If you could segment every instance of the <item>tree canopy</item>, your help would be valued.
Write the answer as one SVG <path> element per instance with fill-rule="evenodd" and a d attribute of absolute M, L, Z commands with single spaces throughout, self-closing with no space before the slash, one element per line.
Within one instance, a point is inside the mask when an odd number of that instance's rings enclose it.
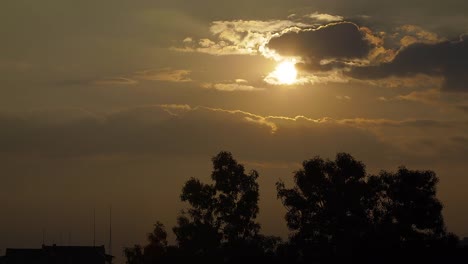
<path fill-rule="evenodd" d="M 287 210 L 286 217 L 288 228 L 293 231 L 291 239 L 295 246 L 301 248 L 303 254 L 349 254 L 353 247 L 360 244 L 363 239 L 368 227 L 367 210 L 367 198 L 369 194 L 365 179 L 366 177 L 365 166 L 348 154 L 341 153 L 336 156 L 336 161 L 324 160 L 318 157 L 303 162 L 303 168 L 297 171 L 294 176 L 295 187 L 288 189 L 282 181 L 277 183 L 278 196 L 282 201 Z"/>
<path fill-rule="evenodd" d="M 183 254 L 189 254 L 197 256 L 220 256 L 224 259 L 233 259 L 237 257 L 253 255 L 261 255 L 275 244 L 277 239 L 260 235 L 260 224 L 255 220 L 259 211 L 258 203 L 259 197 L 258 172 L 254 170 L 246 173 L 244 166 L 238 163 L 229 152 L 221 152 L 212 158 L 213 168 L 211 175 L 212 183 L 206 184 L 194 178 L 187 181 L 182 190 L 181 200 L 189 203 L 191 207 L 178 217 L 178 225 L 172 229 L 176 235 L 178 244 Z"/>
<path fill-rule="evenodd" d="M 128 264 L 142 264 L 172 262 L 176 259 L 187 258 L 219 263 L 237 263 L 247 257 L 255 257 L 262 260 L 290 263 L 310 262 L 315 263 L 331 263 L 342 261 L 373 263 L 377 260 L 382 263 L 408 260 L 406 256 L 414 256 L 413 261 L 423 261 L 436 264 L 440 261 L 468 259 L 467 253 L 461 254 L 457 249 L 458 237 L 446 231 L 442 213 L 443 206 L 436 196 L 438 178 L 434 171 L 410 170 L 402 166 L 395 172 L 382 171 L 376 175 L 367 174 L 365 165 L 347 153 L 337 153 L 335 160 L 324 159 L 318 156 L 303 162 L 301 168 L 293 173 L 293 186 L 288 188 L 282 180 L 277 182 L 277 196 L 286 209 L 285 219 L 290 232 L 289 240 L 283 243 L 279 237 L 260 235 L 260 225 L 256 219 L 259 212 L 259 195 L 258 172 L 254 170 L 246 172 L 244 166 L 238 163 L 229 152 L 221 152 L 212 158 L 213 168 L 210 183 L 204 183 L 195 178 L 190 178 L 183 186 L 180 199 L 190 205 L 177 217 L 177 225 L 172 228 L 178 244 L 170 247 L 167 242 L 167 234 L 163 225 L 157 222 L 152 233 L 147 236 L 148 244 L 144 247 L 137 245 L 124 251 Z"/>
<path fill-rule="evenodd" d="M 436 197 L 437 175 L 432 171 L 410 170 L 401 166 L 396 173 L 382 171 L 377 175 L 370 175 L 366 173 L 365 165 L 346 153 L 338 153 L 334 161 L 317 157 L 304 161 L 301 169 L 294 173 L 294 186 L 288 189 L 282 181 L 277 182 L 278 196 L 287 210 L 285 218 L 291 233 L 290 246 L 296 249 L 297 259 L 309 259 L 323 261 L 338 258 L 363 257 L 369 249 L 377 250 L 424 248 L 439 246 L 448 238 L 442 215 L 442 204 Z"/>

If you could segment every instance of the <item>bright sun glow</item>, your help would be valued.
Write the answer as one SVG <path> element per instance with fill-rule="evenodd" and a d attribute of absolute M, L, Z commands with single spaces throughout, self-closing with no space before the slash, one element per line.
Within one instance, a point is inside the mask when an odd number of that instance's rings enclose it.
<path fill-rule="evenodd" d="M 283 84 L 294 84 L 297 78 L 297 71 L 295 67 L 295 63 L 292 61 L 282 61 L 276 68 L 272 75 L 277 79 L 278 83 Z"/>

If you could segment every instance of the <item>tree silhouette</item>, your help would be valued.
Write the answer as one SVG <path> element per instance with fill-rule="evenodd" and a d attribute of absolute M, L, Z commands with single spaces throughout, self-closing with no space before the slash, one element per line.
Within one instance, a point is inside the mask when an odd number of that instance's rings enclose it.
<path fill-rule="evenodd" d="M 373 193 L 373 205 L 371 217 L 376 228 L 377 235 L 392 247 L 397 245 L 402 247 L 423 246 L 428 247 L 447 236 L 442 214 L 442 204 L 436 197 L 436 185 L 439 181 L 435 173 L 431 171 L 425 171 L 409 170 L 404 167 L 400 167 L 396 173 L 392 173 L 383 171 L 377 176 L 371 176 L 368 181 Z"/>
<path fill-rule="evenodd" d="M 211 176 L 212 184 L 201 183 L 198 179 L 192 178 L 184 185 L 181 196 L 181 200 L 189 203 L 191 207 L 178 218 L 178 225 L 172 229 L 176 235 L 179 247 L 188 254 L 202 256 L 219 256 L 224 259 L 232 260 L 236 257 L 243 256 L 261 255 L 266 250 L 271 250 L 279 239 L 259 235 L 260 226 L 255 220 L 259 211 L 258 203 L 259 197 L 258 173 L 254 170 L 246 174 L 244 166 L 238 163 L 229 152 L 221 152 L 212 158 L 213 168 Z"/>
<path fill-rule="evenodd" d="M 280 181 L 277 185 L 278 196 L 287 209 L 286 218 L 289 229 L 293 231 L 291 238 L 292 245 L 297 248 L 301 258 L 308 259 L 312 258 L 321 259 L 328 258 L 333 255 L 345 256 L 350 255 L 363 239 L 368 225 L 367 212 L 367 198 L 369 193 L 365 180 L 366 174 L 364 164 L 356 160 L 349 154 L 341 153 L 336 156 L 336 161 L 324 160 L 318 157 L 303 162 L 303 168 L 295 172 L 294 179 L 295 186 L 291 189 L 286 188 L 284 183 Z"/>
<path fill-rule="evenodd" d="M 129 264 L 144 264 L 144 254 L 141 246 L 139 245 L 135 245 L 131 248 L 125 248 L 124 250 L 124 254 L 126 258 L 126 263 Z"/>
<path fill-rule="evenodd" d="M 206 263 L 238 263 L 247 259 L 279 263 L 334 263 L 338 262 L 367 263 L 423 262 L 430 263 L 457 262 L 468 259 L 467 250 L 458 248 L 458 237 L 446 231 L 442 214 L 442 205 L 436 196 L 436 187 L 439 180 L 434 172 L 413 170 L 400 167 L 397 172 L 382 171 L 376 175 L 367 175 L 365 165 L 347 153 L 338 153 L 334 161 L 318 157 L 302 162 L 302 168 L 293 173 L 294 186 L 288 189 L 282 180 L 276 183 L 278 197 L 286 209 L 285 219 L 291 232 L 288 242 L 282 243 L 278 237 L 259 235 L 260 226 L 256 219 L 259 209 L 258 204 L 259 196 L 258 173 L 254 170 L 246 173 L 243 165 L 239 164 L 229 152 L 221 152 L 212 158 L 213 168 L 211 175 L 211 183 L 203 183 L 195 178 L 189 179 L 182 188 L 181 200 L 189 204 L 189 208 L 181 213 L 173 230 L 176 236 L 177 246 L 168 246 L 167 235 L 163 225 L 157 221 L 152 232 L 147 236 L 148 244 L 143 247 L 138 245 L 124 250 L 128 264 L 172 263 L 180 261 L 202 261 Z"/>
<path fill-rule="evenodd" d="M 456 236 L 446 233 L 442 213 L 442 205 L 436 197 L 436 186 L 438 179 L 433 171 L 413 171 L 401 166 L 396 173 L 381 171 L 379 175 L 367 175 L 364 164 L 354 159 L 350 154 L 338 153 L 334 162 L 317 157 L 303 162 L 303 168 L 295 172 L 294 177 L 295 187 L 288 189 L 282 181 L 277 183 L 278 196 L 287 210 L 286 217 L 287 225 L 292 232 L 290 242 L 298 260 L 336 261 L 340 259 L 352 259 L 362 261 L 377 252 L 391 252 L 395 255 L 411 252 L 415 253 L 417 249 L 439 248 L 456 244 Z"/>
<path fill-rule="evenodd" d="M 156 263 L 162 260 L 166 254 L 167 250 L 167 231 L 166 233 L 163 223 L 157 222 L 154 226 L 153 232 L 147 235 L 147 239 L 149 243 L 144 248 L 145 263 Z"/>
<path fill-rule="evenodd" d="M 215 192 L 212 186 L 201 183 L 199 180 L 192 178 L 187 182 L 183 188 L 181 198 L 182 201 L 188 201 L 192 207 L 177 218 L 177 226 L 173 228 L 179 246 L 185 254 L 195 256 L 216 255 L 221 242 L 221 235 L 219 232 L 219 227 L 214 214 L 215 209 L 214 198 Z"/>
<path fill-rule="evenodd" d="M 167 254 L 168 247 L 167 244 L 167 231 L 166 233 L 163 223 L 157 222 L 154 226 L 153 232 L 148 234 L 147 237 L 148 244 L 142 248 L 140 245 L 136 245 L 132 248 L 125 248 L 124 251 L 128 264 L 141 264 L 158 263 L 163 262 Z"/>

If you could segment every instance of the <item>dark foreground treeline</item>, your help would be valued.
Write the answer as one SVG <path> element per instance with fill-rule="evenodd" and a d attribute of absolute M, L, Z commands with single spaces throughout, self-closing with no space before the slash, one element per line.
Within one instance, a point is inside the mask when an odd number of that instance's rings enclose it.
<path fill-rule="evenodd" d="M 229 152 L 221 152 L 213 158 L 212 184 L 205 184 L 192 177 L 182 188 L 181 200 L 190 204 L 189 209 L 182 212 L 172 230 L 176 237 L 177 245 L 168 245 L 165 227 L 158 221 L 152 233 L 148 234 L 148 243 L 144 246 L 137 245 L 124 251 L 128 264 L 171 263 L 178 261 L 188 261 L 192 263 L 235 263 L 257 261 L 272 263 L 335 263 L 339 262 L 356 263 L 450 263 L 468 260 L 466 248 L 460 247 L 458 237 L 446 230 L 442 214 L 442 204 L 436 197 L 437 175 L 431 171 L 413 171 L 401 166 L 396 173 L 383 171 L 376 175 L 367 175 L 364 164 L 345 153 L 338 153 L 334 162 L 317 157 L 303 162 L 303 167 L 294 173 L 294 187 L 289 188 L 281 181 L 276 184 L 278 197 L 287 210 L 285 217 L 290 233 L 288 241 L 281 241 L 279 237 L 260 235 L 260 225 L 255 221 L 258 213 L 259 188 L 257 171 L 245 172 L 244 167 L 235 160 Z"/>

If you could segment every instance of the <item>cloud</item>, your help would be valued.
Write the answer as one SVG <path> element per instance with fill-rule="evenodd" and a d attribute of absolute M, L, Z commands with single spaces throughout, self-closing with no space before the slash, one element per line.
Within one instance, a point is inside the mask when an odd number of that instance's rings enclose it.
<path fill-rule="evenodd" d="M 374 47 L 378 44 L 377 37 L 373 36 L 368 29 L 362 28 L 353 23 L 347 22 L 341 22 L 339 23 L 333 23 L 313 29 L 287 32 L 270 40 L 267 47 L 274 50 L 282 56 L 290 56 L 302 58 L 303 61 L 302 68 L 311 71 L 327 71 L 336 67 L 341 68 L 348 64 L 358 64 L 365 63 Z"/>
<path fill-rule="evenodd" d="M 315 20 L 327 22 L 335 22 L 344 20 L 344 17 L 335 15 L 326 14 L 322 13 L 315 12 L 306 16 Z"/>
<path fill-rule="evenodd" d="M 440 90 L 438 89 L 428 89 L 430 90 L 420 91 L 414 91 L 408 94 L 398 96 L 397 99 L 402 100 L 412 101 L 419 102 L 427 104 L 435 105 L 439 103 L 441 96 Z"/>
<path fill-rule="evenodd" d="M 393 60 L 389 62 L 377 65 L 355 68 L 348 75 L 358 79 L 376 80 L 391 77 L 411 77 L 420 74 L 444 78 L 441 87 L 443 91 L 460 92 L 468 92 L 468 54 L 468 38 L 464 35 L 457 40 L 434 43 L 414 43 L 399 51 Z"/>
<path fill-rule="evenodd" d="M 438 34 L 422 29 L 424 28 L 414 25 L 404 25 L 396 29 L 397 31 L 395 37 L 401 37 L 399 41 L 401 47 L 406 47 L 416 43 L 436 44 L 445 40 L 437 35 Z"/>
<path fill-rule="evenodd" d="M 344 82 L 351 79 L 369 82 L 379 86 L 390 87 L 403 87 L 420 88 L 424 85 L 426 89 L 442 88 L 442 91 L 454 91 L 463 92 L 467 90 L 468 50 L 466 42 L 467 37 L 463 36 L 456 40 L 449 41 L 435 33 L 416 25 L 406 24 L 387 32 L 383 31 L 375 32 L 367 27 L 345 21 L 343 16 L 316 12 L 306 15 L 292 15 L 283 20 L 247 20 L 213 21 L 210 27 L 212 38 L 195 39 L 188 37 L 183 40 L 183 47 L 173 47 L 172 49 L 180 51 L 205 53 L 215 55 L 258 55 L 278 61 L 294 58 L 297 62 L 296 66 L 302 77 L 294 84 L 308 84 L 330 82 Z M 248 87 L 240 87 L 236 89 L 233 85 L 219 85 L 218 90 L 229 90 L 248 89 Z M 264 80 L 269 84 L 279 84 L 272 76 L 268 75 Z M 433 84 L 432 88 L 427 86 Z"/>
<path fill-rule="evenodd" d="M 138 81 L 130 78 L 120 77 L 115 77 L 113 78 L 106 78 L 99 80 L 94 81 L 94 84 L 101 85 L 133 85 L 138 84 Z"/>
<path fill-rule="evenodd" d="M 230 92 L 239 91 L 249 91 L 247 92 L 256 91 L 262 91 L 266 89 L 262 88 L 258 88 L 250 85 L 247 85 L 245 80 L 238 79 L 234 81 L 236 82 L 222 83 L 207 83 L 201 84 L 202 88 L 209 89 L 214 89 L 220 91 Z"/>
<path fill-rule="evenodd" d="M 426 138 L 436 139 L 443 135 L 466 136 L 467 124 L 445 121 L 417 119 L 409 120 L 367 119 L 363 118 L 345 119 L 320 118 L 316 119 L 303 116 L 264 116 L 239 110 L 230 110 L 200 106 L 166 104 L 131 108 L 99 116 L 86 113 L 82 117 L 64 121 L 48 122 L 45 115 L 0 116 L 0 155 L 32 155 L 66 157 L 102 156 L 111 155 L 154 155 L 158 156 L 211 155 L 222 149 L 244 154 L 248 157 L 258 161 L 266 160 L 297 161 L 317 153 L 331 155 L 338 151 L 347 151 L 370 157 L 376 153 L 394 156 L 407 154 L 398 152 L 399 141 L 406 146 L 419 139 L 422 131 Z M 404 140 L 397 137 L 404 135 Z M 416 151 L 408 148 L 407 152 Z"/>
<path fill-rule="evenodd" d="M 371 134 L 345 124 L 324 120 L 314 120 L 301 117 L 294 118 L 271 116 L 262 116 L 238 110 L 229 110 L 205 107 L 193 107 L 185 105 L 159 105 L 134 108 L 112 113 L 98 118 L 89 117 L 70 122 L 58 123 L 45 122 L 39 115 L 18 117 L 4 116 L 0 117 L 0 143 L 2 147 L 1 153 L 7 155 L 89 156 L 118 154 L 179 155 L 199 153 L 210 155 L 221 149 L 246 152 L 246 147 L 255 149 L 257 159 L 263 156 L 274 156 L 278 159 L 290 160 L 289 156 L 298 151 L 301 157 L 307 156 L 302 150 L 307 145 L 317 153 L 328 148 L 335 150 L 340 149 L 353 150 L 357 142 L 373 144 L 375 148 L 379 143 Z"/>
<path fill-rule="evenodd" d="M 191 73 L 191 70 L 178 69 L 164 68 L 162 69 L 153 69 L 135 72 L 126 76 L 121 77 L 117 77 L 105 78 L 93 81 L 92 84 L 103 85 L 133 85 L 137 84 L 142 81 L 154 81 L 177 82 L 191 82 L 192 80 L 188 77 Z M 83 82 L 71 82 L 80 84 Z"/>
<path fill-rule="evenodd" d="M 343 100 L 348 101 L 352 99 L 350 96 L 344 95 L 345 96 L 341 95 L 337 95 L 336 98 L 336 99 L 341 100 Z"/>
<path fill-rule="evenodd" d="M 158 69 L 148 70 L 137 72 L 136 72 L 134 76 L 139 79 L 143 80 L 156 81 L 181 82 L 189 82 L 193 81 L 187 76 L 192 72 L 190 70 L 176 69 L 165 68 L 163 69 Z"/>
<path fill-rule="evenodd" d="M 157 106 L 160 107 L 164 109 L 174 109 L 179 110 L 188 111 L 192 110 L 192 107 L 186 104 L 162 104 Z"/>
<path fill-rule="evenodd" d="M 298 72 L 298 76 L 294 82 L 295 85 L 316 84 L 339 83 L 344 83 L 349 82 L 347 76 L 343 75 L 341 71 L 335 70 L 328 71 L 324 71 L 311 73 L 309 72 L 303 73 L 305 72 Z M 264 79 L 265 82 L 272 85 L 284 85 L 284 82 L 281 81 L 276 70 L 267 75 Z M 303 67 L 301 64 L 297 65 L 296 63 L 296 68 L 302 69 Z"/>
<path fill-rule="evenodd" d="M 340 71 L 352 67 L 370 64 L 375 61 L 385 60 L 389 57 L 394 57 L 392 51 L 384 48 L 382 37 L 373 33 L 369 28 L 359 26 L 350 22 L 344 22 L 330 23 L 330 21 L 342 20 L 342 17 L 318 13 L 314 13 L 304 16 L 290 16 L 288 20 L 271 20 L 267 21 L 253 20 L 213 21 L 210 27 L 210 31 L 214 38 L 203 38 L 196 40 L 190 37 L 184 38 L 183 47 L 171 47 L 175 51 L 205 53 L 213 55 L 259 55 L 277 61 L 281 61 L 295 59 L 296 67 L 300 72 L 298 77 L 294 84 L 310 84 L 336 82 L 347 82 L 349 78 Z M 253 87 L 220 84 L 217 88 L 213 85 L 206 85 L 207 87 L 222 90 L 249 90 Z M 263 79 L 267 84 L 277 85 L 282 84 L 274 74 L 270 73 Z"/>
<path fill-rule="evenodd" d="M 215 21 L 211 23 L 210 31 L 214 38 L 202 38 L 196 41 L 189 37 L 185 38 L 183 42 L 184 47 L 171 47 L 172 50 L 184 52 L 194 52 L 205 53 L 213 55 L 256 55 L 273 56 L 273 54 L 268 54 L 268 50 L 264 47 L 273 36 L 291 28 L 305 28 L 312 27 L 312 24 L 299 21 L 285 20 L 270 20 L 266 21 L 258 20 L 233 20 L 231 21 Z"/>
<path fill-rule="evenodd" d="M 360 127 L 370 128 L 371 127 L 406 127 L 427 128 L 446 128 L 454 126 L 455 124 L 451 122 L 446 122 L 428 119 L 416 119 L 402 120 L 380 119 L 373 119 L 357 118 L 352 119 L 348 119 L 338 120 L 336 122 L 343 124 L 354 125 Z"/>
<path fill-rule="evenodd" d="M 424 74 L 416 74 L 411 76 L 403 76 L 399 77 L 395 76 L 391 76 L 380 79 L 374 80 L 364 80 L 368 83 L 380 87 L 396 89 L 401 89 L 410 88 L 415 89 L 426 90 L 435 89 L 442 86 L 444 79 L 439 76 L 431 76 Z"/>
<path fill-rule="evenodd" d="M 452 108 L 445 102 L 441 99 L 443 98 L 440 89 L 434 88 L 435 89 L 419 90 L 410 92 L 406 94 L 400 95 L 393 97 L 380 97 L 376 99 L 384 102 L 395 101 L 407 101 L 421 103 L 433 106 L 437 106 L 441 109 L 443 108 L 448 109 Z"/>

